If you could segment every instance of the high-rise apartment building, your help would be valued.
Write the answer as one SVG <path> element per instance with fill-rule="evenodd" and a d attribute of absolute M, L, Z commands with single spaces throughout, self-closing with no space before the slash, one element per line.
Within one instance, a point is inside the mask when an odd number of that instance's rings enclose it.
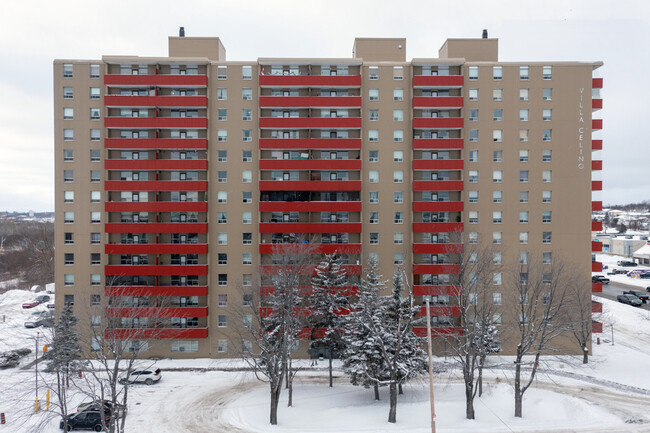
<path fill-rule="evenodd" d="M 129 343 L 149 356 L 233 357 L 240 349 L 233 330 L 246 324 L 229 314 L 229 307 L 245 307 L 250 301 L 240 288 L 257 285 L 260 273 L 274 272 L 273 245 L 310 239 L 317 253 L 337 253 L 350 277 L 357 280 L 370 256 L 377 256 L 384 278 L 391 277 L 395 265 L 405 266 L 419 303 L 425 295 L 434 300 L 433 315 L 441 333 L 453 328 L 455 309 L 449 306 L 453 276 L 459 270 L 450 253 L 463 247 L 450 235 L 463 232 L 469 242 L 490 240 L 499 264 L 519 263 L 523 252 L 543 256 L 545 261 L 560 253 L 574 262 L 573 272 L 590 288 L 590 272 L 601 268 L 591 257 L 600 245 L 591 241 L 591 211 L 602 207 L 591 195 L 603 186 L 591 176 L 603 166 L 592 154 L 603 146 L 593 135 L 603 123 L 591 115 L 603 106 L 599 94 L 603 81 L 592 74 L 602 63 L 558 62 L 499 62 L 497 39 L 448 39 L 436 58 L 406 59 L 406 39 L 356 38 L 352 58 L 266 58 L 245 62 L 228 62 L 220 38 L 180 37 L 169 37 L 169 57 L 105 56 L 97 60 L 58 60 L 54 61 L 56 222 L 56 308 L 71 303 L 98 329 L 109 324 L 125 336 L 135 331 L 160 343 L 150 347 Z M 509 305 L 501 300 L 501 276 L 495 274 L 494 302 L 505 311 Z"/>

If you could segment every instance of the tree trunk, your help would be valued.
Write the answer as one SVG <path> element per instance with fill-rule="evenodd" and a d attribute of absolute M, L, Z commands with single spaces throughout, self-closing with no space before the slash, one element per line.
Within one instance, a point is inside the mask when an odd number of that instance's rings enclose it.
<path fill-rule="evenodd" d="M 277 419 L 277 415 L 280 395 L 282 382 L 282 378 L 281 377 L 275 385 L 272 381 L 270 385 L 271 391 L 270 414 L 270 425 L 277 425 L 278 420 Z"/>
<path fill-rule="evenodd" d="M 516 359 L 515 377 L 515 381 L 514 385 L 515 389 L 515 417 L 522 418 L 522 405 L 521 382 L 521 359 Z"/>
<path fill-rule="evenodd" d="M 585 345 L 585 347 L 583 347 L 583 364 L 587 364 L 588 362 L 588 349 Z"/>
<path fill-rule="evenodd" d="M 466 419 L 475 419 L 475 411 L 473 405 L 473 387 L 472 383 L 467 383 L 467 381 L 465 385 L 466 403 Z"/>
<path fill-rule="evenodd" d="M 333 354 L 331 349 L 330 347 L 329 356 L 329 387 L 333 387 Z"/>
<path fill-rule="evenodd" d="M 375 401 L 379 401 L 380 400 L 379 391 L 379 387 L 377 383 L 375 383 L 373 387 L 374 389 L 374 393 Z"/>
<path fill-rule="evenodd" d="M 403 388 L 401 383 L 399 384 L 398 385 L 398 393 L 399 395 L 403 395 Z"/>
<path fill-rule="evenodd" d="M 395 382 L 392 380 L 389 386 L 390 394 L 390 408 L 389 413 L 388 422 L 392 423 L 396 423 L 396 417 L 397 395 L 397 387 Z"/>
<path fill-rule="evenodd" d="M 292 407 L 292 400 L 293 384 L 292 365 L 292 360 L 290 357 L 288 367 L 288 376 L 287 374 L 288 382 L 288 407 Z"/>

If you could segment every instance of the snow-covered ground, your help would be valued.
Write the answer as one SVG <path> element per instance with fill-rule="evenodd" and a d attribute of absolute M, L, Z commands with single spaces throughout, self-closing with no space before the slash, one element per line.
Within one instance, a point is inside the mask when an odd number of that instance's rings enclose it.
<path fill-rule="evenodd" d="M 307 362 L 297 377 L 294 393 L 294 407 L 286 408 L 286 391 L 282 395 L 278 426 L 268 425 L 268 386 L 259 382 L 248 372 L 239 371 L 241 361 L 197 359 L 193 360 L 162 360 L 156 364 L 164 371 L 161 382 L 152 386 L 132 386 L 129 391 L 129 409 L 126 428 L 127 433 L 189 432 L 269 432 L 280 433 L 317 432 L 404 432 L 429 433 L 428 383 L 421 380 L 408 384 L 397 406 L 397 425 L 388 424 L 388 394 L 384 387 L 381 391 L 381 401 L 375 403 L 371 391 L 349 385 L 344 375 L 338 372 L 334 388 L 327 388 L 324 367 L 311 368 Z M 512 357 L 491 357 L 491 363 L 497 367 L 487 373 L 484 396 L 475 400 L 476 421 L 464 420 L 464 398 L 462 382 L 457 372 L 437 374 L 435 390 L 438 432 L 650 432 L 650 376 L 647 372 L 650 361 L 650 322 L 649 312 L 600 298 L 604 305 L 604 333 L 600 335 L 601 345 L 594 344 L 589 364 L 583 365 L 580 357 L 544 360 L 537 380 L 525 396 L 523 420 L 513 417 Z M 0 411 L 6 414 L 8 424 L 0 425 L 0 432 L 58 432 L 59 417 L 45 412 L 33 415 L 35 372 L 32 368 L 0 370 Z M 7 315 L 7 321 L 0 324 L 0 343 L 5 347 L 33 347 L 36 330 L 20 328 L 29 311 L 23 312 L 19 305 L 33 297 L 33 293 L 14 291 L 0 296 L 0 315 Z M 47 374 L 40 377 L 39 395 L 43 404 L 46 387 L 42 384 L 52 379 Z M 73 408 L 84 399 L 76 395 L 71 403 Z"/>

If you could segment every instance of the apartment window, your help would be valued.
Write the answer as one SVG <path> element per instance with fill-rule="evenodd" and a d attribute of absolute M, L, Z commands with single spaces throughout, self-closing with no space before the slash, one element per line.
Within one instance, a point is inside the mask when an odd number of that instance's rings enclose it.
<path fill-rule="evenodd" d="M 493 211 L 493 223 L 500 224 L 502 223 L 502 211 Z"/>
<path fill-rule="evenodd" d="M 552 211 L 543 211 L 542 214 L 542 223 L 551 223 L 552 221 Z"/>
<path fill-rule="evenodd" d="M 469 80 L 478 80 L 479 73 L 478 68 L 478 66 L 471 66 L 469 67 L 468 76 Z"/>
<path fill-rule="evenodd" d="M 493 112 L 493 121 L 502 121 L 503 119 L 503 110 L 501 109 L 494 109 Z"/>
<path fill-rule="evenodd" d="M 542 255 L 542 263 L 545 264 L 551 264 L 552 262 L 552 252 L 543 252 Z"/>
<path fill-rule="evenodd" d="M 220 100 L 227 100 L 227 88 L 218 88 L 217 91 L 217 99 Z"/>
<path fill-rule="evenodd" d="M 227 191 L 218 191 L 218 193 L 217 202 L 223 204 L 227 203 Z"/>
<path fill-rule="evenodd" d="M 493 273 L 493 284 L 496 285 L 502 285 L 502 273 L 498 272 L 494 272 L 496 273 Z"/>
<path fill-rule="evenodd" d="M 242 223 L 245 224 L 252 224 L 252 212 L 242 212 Z"/>
<path fill-rule="evenodd" d="M 552 232 L 543 232 L 542 241 L 543 244 L 550 244 L 552 240 Z"/>
<path fill-rule="evenodd" d="M 252 100 L 252 88 L 242 88 L 242 100 Z M 224 98 L 222 99 L 227 99 L 227 93 Z"/>
<path fill-rule="evenodd" d="M 520 121 L 528 121 L 529 119 L 529 109 L 520 109 L 520 112 L 519 117 Z"/>
<path fill-rule="evenodd" d="M 242 264 L 245 265 L 252 265 L 252 253 L 242 253 Z"/>
<path fill-rule="evenodd" d="M 528 142 L 529 140 L 529 130 L 527 129 L 521 129 L 520 131 L 519 138 L 520 142 Z"/>
<path fill-rule="evenodd" d="M 552 180 L 552 170 L 543 170 L 542 173 L 542 182 L 546 183 L 550 183 Z"/>
<path fill-rule="evenodd" d="M 397 224 L 402 224 L 403 222 L 403 212 L 394 212 L 394 223 Z"/>
<path fill-rule="evenodd" d="M 545 129 L 543 130 L 542 139 L 544 141 L 552 141 L 552 130 L 550 129 Z"/>
<path fill-rule="evenodd" d="M 469 112 L 469 121 L 478 121 L 479 111 L 478 109 L 470 109 Z"/>
<path fill-rule="evenodd" d="M 494 190 L 492 195 L 493 197 L 492 199 L 493 203 L 500 203 L 502 202 L 502 198 L 503 192 L 499 190 L 495 191 Z"/>
<path fill-rule="evenodd" d="M 227 66 L 218 66 L 217 69 L 217 78 L 221 80 L 223 80 L 227 79 Z"/>
<path fill-rule="evenodd" d="M 250 191 L 243 191 L 242 194 L 242 201 L 245 205 L 246 204 L 252 203 L 252 192 Z"/>
<path fill-rule="evenodd" d="M 379 98 L 379 89 L 369 89 L 369 100 L 372 101 L 377 101 Z"/>
<path fill-rule="evenodd" d="M 253 120 L 252 119 L 252 109 L 242 109 L 242 120 L 247 121 Z"/>
<path fill-rule="evenodd" d="M 369 194 L 369 203 L 374 204 L 378 203 L 379 201 L 379 192 L 375 191 L 370 191 Z"/>
<path fill-rule="evenodd" d="M 370 150 L 369 153 L 369 162 L 378 162 L 378 150 Z"/>
<path fill-rule="evenodd" d="M 372 183 L 377 183 L 379 178 L 379 172 L 377 171 L 369 171 L 369 182 Z"/>
<path fill-rule="evenodd" d="M 72 253 L 65 253 L 64 256 L 64 265 L 74 265 L 74 254 Z"/>
<path fill-rule="evenodd" d="M 100 88 L 96 87 L 91 87 L 90 90 L 90 99 L 100 99 L 101 95 Z"/>
<path fill-rule="evenodd" d="M 545 203 L 551 203 L 552 201 L 552 191 L 542 191 L 542 202 Z"/>
<path fill-rule="evenodd" d="M 395 150 L 397 151 L 393 151 L 393 161 L 396 162 L 403 162 L 403 151 Z"/>
<path fill-rule="evenodd" d="M 529 89 L 527 88 L 520 88 L 520 90 L 519 95 L 520 95 L 519 99 L 522 101 L 528 101 L 529 99 Z"/>
<path fill-rule="evenodd" d="M 493 141 L 496 142 L 501 142 L 502 140 L 502 130 L 498 129 L 500 130 L 493 130 Z"/>
<path fill-rule="evenodd" d="M 100 285 L 101 283 L 101 275 L 99 274 L 91 274 L 91 285 Z"/>
<path fill-rule="evenodd" d="M 401 191 L 394 191 L 393 197 L 394 195 L 393 202 L 398 204 L 400 203 L 403 203 L 403 192 Z"/>
<path fill-rule="evenodd" d="M 477 142 L 479 137 L 479 133 L 478 129 L 473 129 L 469 130 L 469 141 L 472 142 Z"/>
<path fill-rule="evenodd" d="M 93 306 L 100 306 L 101 304 L 101 295 L 97 294 L 91 294 L 90 297 L 90 305 Z"/>
<path fill-rule="evenodd" d="M 399 245 L 403 244 L 403 233 L 401 232 L 394 232 L 393 241 L 394 244 Z"/>
<path fill-rule="evenodd" d="M 503 151 L 501 150 L 494 150 L 493 153 L 493 162 L 502 162 L 503 158 Z"/>
<path fill-rule="evenodd" d="M 72 108 L 64 108 L 63 111 L 63 119 L 66 120 L 70 120 L 74 118 L 74 109 Z"/>
<path fill-rule="evenodd" d="M 242 285 L 246 287 L 248 286 L 252 286 L 252 274 L 242 274 Z M 251 306 L 252 304 L 252 295 L 248 294 L 243 294 L 243 306 Z"/>
<path fill-rule="evenodd" d="M 251 183 L 252 181 L 252 171 L 250 170 L 246 170 L 242 171 L 242 182 L 245 183 Z"/>
<path fill-rule="evenodd" d="M 520 80 L 528 80 L 529 78 L 529 67 L 527 66 L 520 66 Z"/>
<path fill-rule="evenodd" d="M 493 79 L 496 80 L 501 80 L 503 76 L 503 71 L 502 66 L 493 66 Z"/>
<path fill-rule="evenodd" d="M 522 244 L 528 244 L 529 237 L 529 233 L 527 232 L 520 232 L 519 235 L 519 243 Z"/>
<path fill-rule="evenodd" d="M 394 130 L 393 133 L 393 141 L 396 142 L 403 142 L 403 130 Z"/>
<path fill-rule="evenodd" d="M 227 265 L 228 261 L 227 257 L 227 253 L 218 253 L 218 265 Z"/>
<path fill-rule="evenodd" d="M 402 80 L 404 75 L 403 72 L 403 66 L 394 66 L 393 69 L 393 79 L 396 80 Z"/>
<path fill-rule="evenodd" d="M 101 200 L 101 191 L 91 191 L 91 203 L 99 203 Z"/>
<path fill-rule="evenodd" d="M 70 141 L 74 140 L 74 133 L 73 129 L 65 129 L 63 130 L 64 134 L 64 140 L 66 141 Z"/>
<path fill-rule="evenodd" d="M 227 150 L 218 150 L 217 153 L 218 158 L 218 162 L 227 162 Z"/>
<path fill-rule="evenodd" d="M 551 80 L 552 78 L 552 66 L 543 66 L 543 72 L 542 76 L 544 80 Z"/>
<path fill-rule="evenodd" d="M 378 212 L 370 212 L 369 215 L 369 223 L 372 224 L 378 224 L 379 217 L 378 216 Z"/>
<path fill-rule="evenodd" d="M 403 99 L 403 89 L 399 88 L 397 88 L 393 90 L 393 100 L 396 101 L 402 101 Z"/>
<path fill-rule="evenodd" d="M 68 286 L 74 285 L 74 274 L 64 274 L 64 283 L 67 287 Z M 73 300 L 72 302 L 66 303 L 67 305 L 71 305 L 73 304 Z M 66 295 L 66 297 L 69 296 L 74 296 L 72 295 Z"/>
<path fill-rule="evenodd" d="M 468 196 L 469 197 L 468 199 L 469 203 L 478 203 L 478 191 L 469 191 Z"/>
<path fill-rule="evenodd" d="M 519 161 L 522 162 L 528 162 L 529 160 L 529 151 L 527 150 L 520 150 L 519 153 Z"/>
<path fill-rule="evenodd" d="M 74 191 L 64 191 L 64 203 L 73 203 L 74 201 Z"/>
<path fill-rule="evenodd" d="M 378 121 L 379 119 L 379 110 L 375 109 L 371 109 L 370 111 L 369 109 L 369 120 L 372 121 Z M 398 110 L 393 110 L 396 111 Z"/>
<path fill-rule="evenodd" d="M 519 194 L 519 202 L 522 203 L 528 203 L 529 201 L 529 191 L 520 191 Z"/>
<path fill-rule="evenodd" d="M 494 88 L 493 91 L 493 101 L 502 101 L 503 97 L 503 89 L 501 88 Z"/>
<path fill-rule="evenodd" d="M 98 108 L 91 108 L 90 111 L 90 119 L 92 120 L 96 120 L 100 119 L 101 114 L 100 113 L 100 109 Z"/>
<path fill-rule="evenodd" d="M 226 121 L 227 119 L 227 109 L 223 108 L 219 108 L 218 110 L 217 108 L 217 116 L 219 121 Z"/>
<path fill-rule="evenodd" d="M 218 315 L 218 327 L 227 327 L 227 315 Z"/>
<path fill-rule="evenodd" d="M 252 233 L 248 232 L 244 232 L 243 234 L 242 232 L 242 244 L 245 245 L 251 245 L 252 243 Z"/>
<path fill-rule="evenodd" d="M 73 233 L 71 232 L 65 232 L 64 235 L 64 244 L 74 244 L 74 240 Z"/>
<path fill-rule="evenodd" d="M 91 223 L 100 223 L 101 216 L 101 212 L 98 212 L 94 211 L 96 212 L 91 212 Z"/>
<path fill-rule="evenodd" d="M 494 170 L 493 173 L 493 182 L 496 183 L 501 183 L 503 180 L 503 172 L 500 170 Z"/>
<path fill-rule="evenodd" d="M 100 150 L 95 149 L 91 149 L 90 152 L 90 161 L 93 162 L 99 162 L 101 159 Z"/>
<path fill-rule="evenodd" d="M 90 140 L 92 141 L 96 141 L 100 140 L 100 129 L 91 129 L 90 132 Z"/>
<path fill-rule="evenodd" d="M 551 162 L 552 160 L 552 150 L 543 150 L 542 153 L 542 161 L 545 162 Z"/>
<path fill-rule="evenodd" d="M 469 89 L 468 95 L 468 99 L 471 101 L 478 101 L 478 89 L 474 88 L 475 89 Z"/>
<path fill-rule="evenodd" d="M 99 244 L 101 241 L 101 234 L 96 232 L 92 232 L 94 233 L 91 233 L 90 243 L 93 244 Z"/>
<path fill-rule="evenodd" d="M 378 66 L 369 66 L 369 79 L 372 80 L 378 80 L 379 78 L 379 71 Z"/>
<path fill-rule="evenodd" d="M 223 170 L 222 171 L 218 171 L 218 181 L 219 183 L 223 183 L 227 182 L 227 171 Z"/>
<path fill-rule="evenodd" d="M 542 98 L 544 101 L 548 101 L 552 100 L 552 88 L 543 88 L 542 94 Z"/>
<path fill-rule="evenodd" d="M 479 174 L 478 170 L 470 170 L 469 173 L 469 183 L 477 183 Z"/>
<path fill-rule="evenodd" d="M 478 223 L 478 211 L 469 211 L 469 223 Z"/>
<path fill-rule="evenodd" d="M 378 130 L 369 130 L 368 133 L 368 141 L 371 142 L 377 142 L 378 140 Z"/>
<path fill-rule="evenodd" d="M 227 233 L 221 232 L 219 232 L 218 235 L 218 245 L 227 245 Z"/>
<path fill-rule="evenodd" d="M 403 265 L 404 260 L 403 255 L 403 253 L 394 253 L 394 265 Z"/>
<path fill-rule="evenodd" d="M 542 120 L 545 121 L 551 121 L 552 119 L 552 109 L 543 109 L 542 114 Z"/>
<path fill-rule="evenodd" d="M 63 67 L 63 77 L 66 78 L 72 78 L 73 76 L 73 65 L 71 64 L 64 64 Z"/>
<path fill-rule="evenodd" d="M 226 224 L 227 222 L 227 212 L 218 212 L 218 224 Z"/>
<path fill-rule="evenodd" d="M 227 306 L 227 294 L 218 294 L 218 306 L 223 307 Z M 218 274 L 221 275 L 226 275 L 224 274 Z"/>
<path fill-rule="evenodd" d="M 225 130 L 219 129 L 217 132 L 217 140 L 220 142 L 226 142 L 227 140 L 227 130 Z"/>
<path fill-rule="evenodd" d="M 527 211 L 520 211 L 519 214 L 519 222 L 522 223 L 528 223 L 529 221 L 529 212 Z"/>
<path fill-rule="evenodd" d="M 100 78 L 100 65 L 90 65 L 90 78 Z"/>
<path fill-rule="evenodd" d="M 247 142 L 251 142 L 252 140 L 252 130 L 249 130 L 246 129 L 242 130 L 242 141 Z"/>
<path fill-rule="evenodd" d="M 72 87 L 63 87 L 63 98 L 66 99 L 73 99 L 74 95 L 74 91 Z"/>
<path fill-rule="evenodd" d="M 72 170 L 64 170 L 64 182 L 73 182 L 74 180 L 74 171 Z"/>
<path fill-rule="evenodd" d="M 226 353 L 227 351 L 227 340 L 221 339 L 218 340 L 217 349 L 219 353 Z"/>
<path fill-rule="evenodd" d="M 370 232 L 372 233 L 369 233 L 369 242 L 371 245 L 380 243 L 379 242 L 379 233 L 374 232 Z"/>
<path fill-rule="evenodd" d="M 403 110 L 399 109 L 395 109 L 397 110 L 393 110 L 393 120 L 396 121 L 403 121 Z"/>
<path fill-rule="evenodd" d="M 252 162 L 252 151 L 250 150 L 242 150 L 242 158 L 243 162 Z"/>
<path fill-rule="evenodd" d="M 493 252 L 493 264 L 497 265 L 502 264 L 502 252 L 500 252 L 496 251 L 498 252 Z"/>
<path fill-rule="evenodd" d="M 527 170 L 520 170 L 520 176 L 519 174 L 520 182 L 525 183 L 527 183 L 529 179 L 529 171 Z"/>
<path fill-rule="evenodd" d="M 91 253 L 91 265 L 100 265 L 101 263 L 101 254 L 99 253 Z"/>
<path fill-rule="evenodd" d="M 393 172 L 393 182 L 396 183 L 403 183 L 403 171 L 399 170 L 397 170 Z"/>
<path fill-rule="evenodd" d="M 252 66 L 242 66 L 242 79 L 247 80 L 253 79 L 252 78 Z"/>
<path fill-rule="evenodd" d="M 469 244 L 477 244 L 478 242 L 478 232 L 469 232 L 468 236 L 468 240 Z"/>
<path fill-rule="evenodd" d="M 478 162 L 478 154 L 479 156 L 478 150 L 470 150 L 469 153 L 469 162 Z"/>

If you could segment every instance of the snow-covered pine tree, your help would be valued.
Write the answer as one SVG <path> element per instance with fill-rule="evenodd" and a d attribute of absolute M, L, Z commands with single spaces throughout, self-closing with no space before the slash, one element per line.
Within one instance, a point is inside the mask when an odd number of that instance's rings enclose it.
<path fill-rule="evenodd" d="M 327 254 L 316 268 L 316 273 L 312 278 L 312 290 L 308 300 L 308 308 L 310 312 L 309 320 L 312 331 L 311 347 L 326 347 L 329 355 L 329 387 L 333 386 L 332 361 L 334 356 L 339 354 L 343 347 L 342 334 L 342 315 L 349 310 L 349 299 L 343 292 L 347 282 L 345 270 L 341 268 L 335 254 Z"/>
<path fill-rule="evenodd" d="M 477 380 L 478 384 L 478 396 L 482 397 L 482 386 L 483 370 L 488 354 L 497 353 L 501 351 L 501 341 L 498 328 L 490 322 L 483 322 L 475 325 L 483 331 L 475 335 L 474 340 L 475 351 L 479 354 L 478 358 L 477 369 L 478 376 Z"/>

